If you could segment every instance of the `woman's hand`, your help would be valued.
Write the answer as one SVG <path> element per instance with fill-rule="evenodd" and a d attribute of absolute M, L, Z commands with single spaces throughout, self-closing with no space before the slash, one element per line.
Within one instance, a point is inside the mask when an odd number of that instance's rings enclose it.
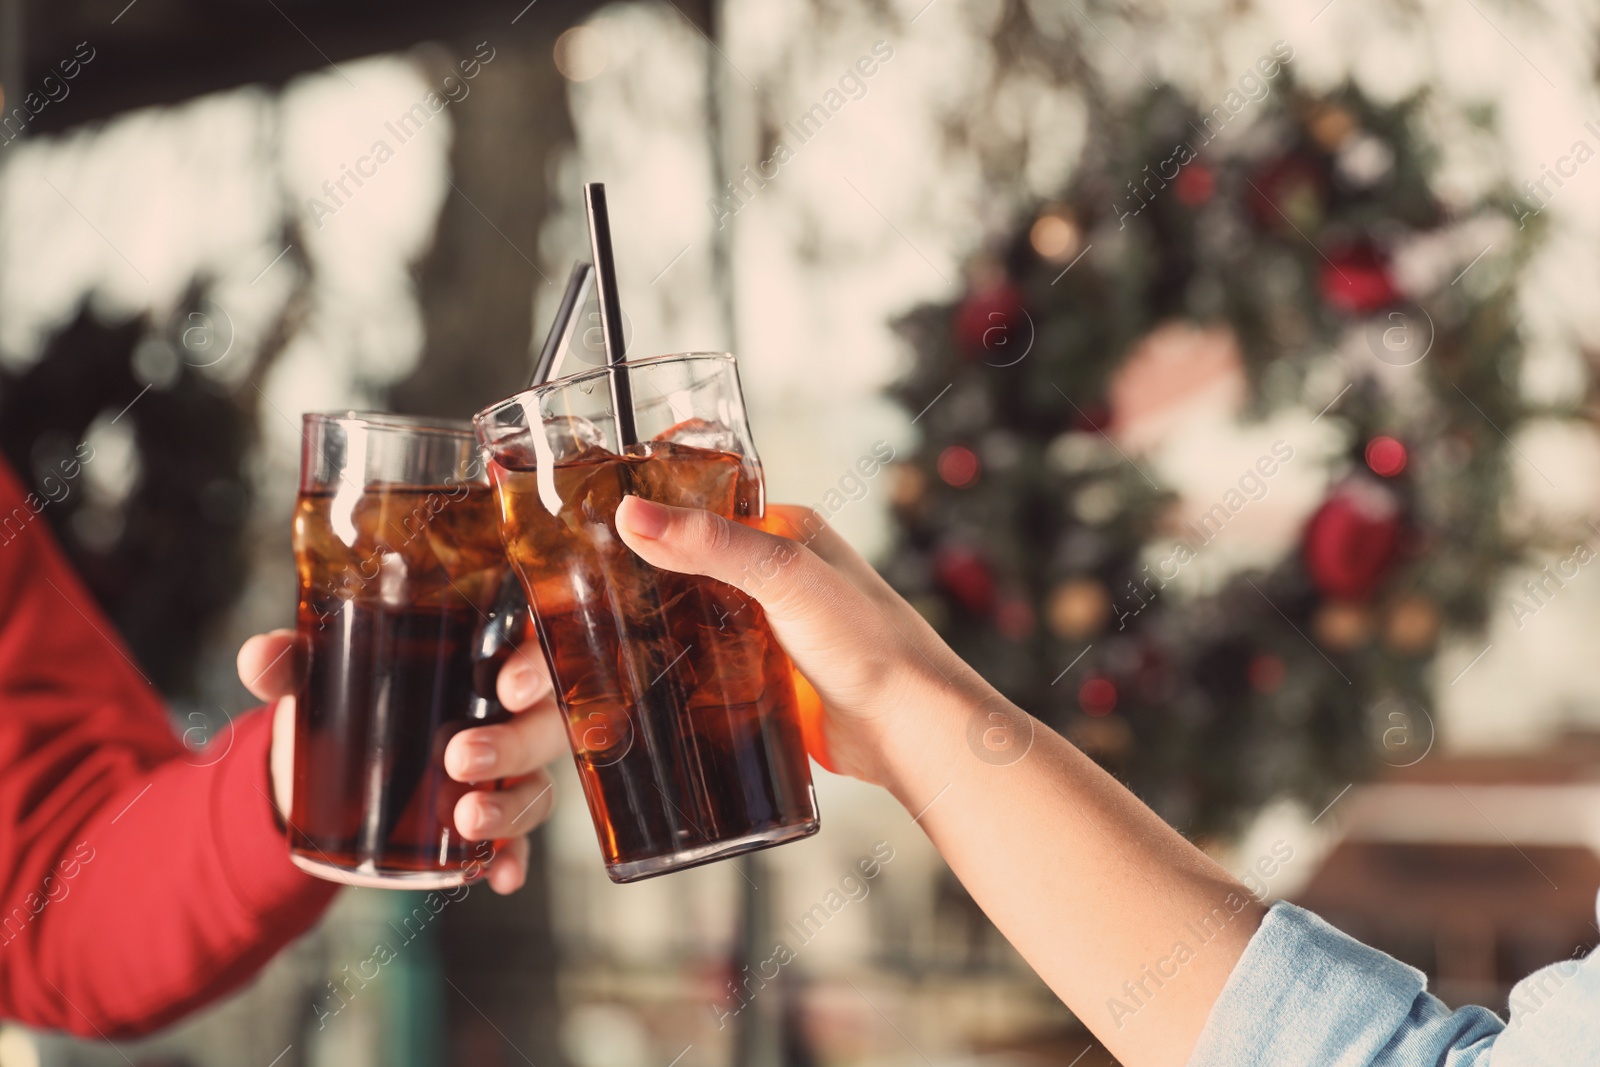
<path fill-rule="evenodd" d="M 827 747 L 837 770 L 889 787 L 986 913 L 1061 998 L 1129 1067 L 1174 1067 L 1186 1061 L 1212 1005 L 1266 910 L 1247 891 L 1063 738 L 1008 702 L 958 659 L 911 607 L 811 511 L 774 507 L 765 526 L 790 534 L 782 537 L 712 515 L 629 498 L 617 510 L 617 527 L 626 543 L 645 560 L 664 569 L 706 575 L 734 586 L 761 603 L 781 644 L 823 699 Z M 1227 921 L 1134 1023 L 1107 1015 L 1107 1006 L 1196 927 L 1219 916 Z"/>
<path fill-rule="evenodd" d="M 828 766 L 836 771 L 897 790 L 899 776 L 886 754 L 904 752 L 944 709 L 985 705 L 999 696 L 948 648 L 925 621 L 815 511 L 784 505 L 770 507 L 764 524 L 773 534 L 702 511 L 676 508 L 630 496 L 617 509 L 616 522 L 624 541 L 647 562 L 667 570 L 705 575 L 734 586 L 760 603 L 786 652 L 822 698 Z"/>
<path fill-rule="evenodd" d="M 570 751 L 542 655 L 520 649 L 506 662 L 497 679 L 497 694 L 503 706 L 517 715 L 509 722 L 464 730 L 451 739 L 444 754 L 446 771 L 458 782 L 499 783 L 470 791 L 455 805 L 454 818 L 457 829 L 466 839 L 508 841 L 488 865 L 487 881 L 497 893 L 512 893 L 525 882 L 528 851 L 526 834 L 549 817 L 554 799 L 552 781 L 544 766 Z M 275 804 L 286 819 L 291 808 L 294 711 L 292 653 L 294 632 L 278 630 L 250 638 L 239 651 L 238 666 L 241 679 L 256 698 L 275 704 L 270 762 Z"/>

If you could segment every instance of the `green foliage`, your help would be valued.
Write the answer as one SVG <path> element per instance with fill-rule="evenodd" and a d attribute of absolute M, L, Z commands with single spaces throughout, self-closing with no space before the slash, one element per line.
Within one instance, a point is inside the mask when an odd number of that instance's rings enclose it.
<path fill-rule="evenodd" d="M 1316 805 L 1383 762 L 1405 763 L 1431 740 L 1432 609 L 1453 632 L 1482 626 L 1496 575 L 1520 554 L 1500 525 L 1509 482 L 1507 439 L 1525 413 L 1514 388 L 1520 359 L 1513 288 L 1530 239 L 1499 200 L 1446 207 L 1430 185 L 1436 160 L 1415 132 L 1421 99 L 1381 107 L 1349 88 L 1323 98 L 1298 91 L 1285 73 L 1220 131 L 1170 87 L 1123 106 L 1098 103 L 1088 149 L 1068 190 L 974 262 L 972 289 L 960 303 L 917 307 L 899 325 L 917 358 L 894 392 L 924 437 L 897 483 L 898 544 L 886 571 L 952 644 L 1012 699 L 1073 736 L 1177 824 L 1197 833 L 1222 832 L 1270 797 L 1293 793 Z M 1106 430 L 1113 379 L 1139 340 L 1172 319 L 1232 329 L 1250 387 L 1246 419 L 1294 404 L 1326 412 L 1349 446 L 1327 473 L 1330 482 L 1393 502 L 1404 547 L 1371 589 L 1336 603 L 1300 551 L 1235 575 L 1207 594 L 1186 598 L 1155 576 L 1182 534 L 1170 528 L 1171 493 Z M 1391 253 L 1426 239 L 1440 245 L 1492 230 L 1494 247 L 1465 280 L 1451 281 L 1478 249 L 1450 251 L 1440 271 L 1400 292 Z M 1406 472 L 1385 481 L 1367 471 L 1362 450 L 1379 433 L 1401 439 L 1410 454 Z M 1090 677 L 1112 682 L 1118 699 L 1110 715 L 1085 716 L 1079 688 Z M 938 469 L 949 448 L 968 449 L 979 459 L 976 480 L 958 487 Z M 1384 348 L 1387 328 L 1425 331 L 1433 340 L 1419 360 Z M 1071 237 L 1065 250 L 1029 238 L 1038 220 Z M 1097 587 L 1116 604 L 1100 624 L 1085 626 Z"/>

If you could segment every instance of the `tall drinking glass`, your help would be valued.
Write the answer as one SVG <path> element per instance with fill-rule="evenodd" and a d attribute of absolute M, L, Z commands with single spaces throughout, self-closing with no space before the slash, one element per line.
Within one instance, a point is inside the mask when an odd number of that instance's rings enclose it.
<path fill-rule="evenodd" d="M 356 885 L 425 889 L 460 884 L 469 874 L 473 846 L 454 829 L 453 808 L 468 787 L 449 778 L 442 765 L 445 745 L 456 732 L 503 714 L 493 699 L 497 648 L 486 647 L 484 626 L 506 571 L 495 502 L 474 437 L 468 424 L 354 412 L 305 415 L 301 481 L 292 534 L 299 581 L 293 793 L 288 827 L 293 862 L 317 876 Z"/>
<path fill-rule="evenodd" d="M 636 556 L 616 534 L 615 507 L 629 494 L 672 505 L 705 509 L 754 526 L 764 514 L 763 484 L 732 355 L 693 353 L 627 362 L 637 442 L 620 442 L 606 369 L 578 374 L 518 394 L 476 416 L 477 431 L 489 456 L 508 556 L 529 595 L 610 878 L 623 883 L 794 840 L 817 832 L 819 822 L 790 665 L 757 604 L 739 590 L 711 579 L 657 570 Z"/>

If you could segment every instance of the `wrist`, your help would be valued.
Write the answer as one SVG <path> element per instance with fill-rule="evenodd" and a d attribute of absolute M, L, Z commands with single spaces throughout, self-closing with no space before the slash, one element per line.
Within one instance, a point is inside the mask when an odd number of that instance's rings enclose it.
<path fill-rule="evenodd" d="M 944 676 L 931 672 L 904 688 L 901 711 L 887 718 L 879 745 L 884 757 L 884 785 L 915 818 L 961 777 L 983 766 L 1006 766 L 1024 757 L 1033 740 L 1033 720 L 963 664 L 961 670 Z"/>

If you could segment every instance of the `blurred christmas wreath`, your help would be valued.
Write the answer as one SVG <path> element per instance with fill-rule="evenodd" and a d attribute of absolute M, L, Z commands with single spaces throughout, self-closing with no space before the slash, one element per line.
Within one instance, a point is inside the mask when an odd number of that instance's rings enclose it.
<path fill-rule="evenodd" d="M 950 642 L 1011 698 L 1067 732 L 1178 825 L 1194 833 L 1222 832 L 1263 801 L 1289 793 L 1318 806 L 1380 760 L 1404 763 L 1432 743 L 1431 671 L 1442 628 L 1464 631 L 1482 624 L 1497 574 L 1519 554 L 1500 528 L 1501 502 L 1510 487 L 1507 445 L 1523 413 L 1514 389 L 1520 358 L 1512 291 L 1528 245 L 1504 198 L 1445 204 L 1429 184 L 1434 161 L 1416 130 L 1422 99 L 1380 106 L 1350 88 L 1322 97 L 1299 92 L 1285 76 L 1251 121 L 1214 136 L 1209 120 L 1169 87 L 1098 115 L 1071 187 L 971 265 L 968 291 L 957 304 L 919 307 L 899 323 L 916 357 L 895 391 L 923 438 L 892 481 L 898 540 L 885 571 Z M 1180 493 L 1170 474 L 1194 474 Z"/>

